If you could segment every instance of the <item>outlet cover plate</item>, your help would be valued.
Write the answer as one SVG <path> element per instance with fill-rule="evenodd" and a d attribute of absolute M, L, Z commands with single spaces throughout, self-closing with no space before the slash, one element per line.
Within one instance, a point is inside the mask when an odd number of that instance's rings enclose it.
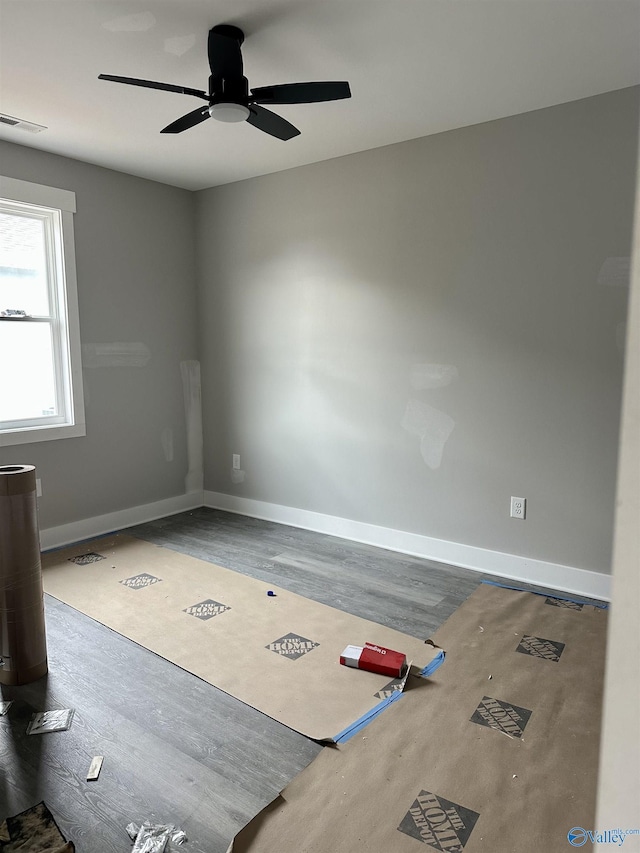
<path fill-rule="evenodd" d="M 517 497 L 511 496 L 511 502 L 510 517 L 524 520 L 526 517 L 526 498 Z"/>

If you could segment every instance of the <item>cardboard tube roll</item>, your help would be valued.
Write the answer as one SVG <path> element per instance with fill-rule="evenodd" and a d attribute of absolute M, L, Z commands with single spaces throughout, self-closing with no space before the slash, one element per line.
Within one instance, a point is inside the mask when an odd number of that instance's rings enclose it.
<path fill-rule="evenodd" d="M 39 678 L 48 672 L 39 537 L 37 517 L 35 467 L 27 465 L 0 466 L 0 684 L 15 685 L 26 684 Z"/>

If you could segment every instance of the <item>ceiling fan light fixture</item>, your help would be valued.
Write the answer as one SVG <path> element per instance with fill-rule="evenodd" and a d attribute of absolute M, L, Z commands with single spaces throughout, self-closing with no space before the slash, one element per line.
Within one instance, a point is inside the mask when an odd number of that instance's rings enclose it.
<path fill-rule="evenodd" d="M 249 108 L 245 105 L 229 102 L 221 102 L 213 104 L 209 107 L 209 113 L 211 117 L 219 121 L 232 123 L 246 121 L 250 114 Z"/>
<path fill-rule="evenodd" d="M 228 123 L 246 122 L 258 130 L 285 142 L 299 135 L 301 131 L 283 117 L 263 105 L 288 104 L 305 104 L 351 98 L 349 83 L 345 81 L 318 81 L 273 85 L 251 89 L 243 72 L 243 61 L 241 49 L 245 34 L 238 27 L 224 24 L 216 26 L 209 30 L 207 49 L 210 73 L 207 92 L 178 85 L 136 78 L 99 74 L 99 79 L 197 97 L 207 102 L 207 106 L 201 106 L 175 120 L 161 130 L 162 134 L 179 134 L 211 118 Z"/>

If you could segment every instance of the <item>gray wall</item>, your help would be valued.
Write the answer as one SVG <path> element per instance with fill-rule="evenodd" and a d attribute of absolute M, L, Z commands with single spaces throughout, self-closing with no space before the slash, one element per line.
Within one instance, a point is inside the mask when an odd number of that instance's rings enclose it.
<path fill-rule="evenodd" d="M 180 361 L 197 358 L 195 290 L 194 206 L 192 193 L 9 143 L 0 142 L 0 171 L 7 176 L 75 191 L 78 210 L 74 218 L 82 346 L 119 342 L 144 344 L 152 354 L 145 367 L 92 367 L 92 358 L 85 358 L 84 377 L 87 436 L 0 448 L 0 464 L 23 463 L 36 464 L 44 488 L 39 505 L 40 527 L 46 528 L 183 494 L 187 464 L 184 411 Z M 161 440 L 165 429 L 173 430 L 174 459 L 169 463 Z"/>
<path fill-rule="evenodd" d="M 203 383 L 206 489 L 334 515 L 447 540 L 604 572 L 610 567 L 627 288 L 619 260 L 630 254 L 638 127 L 638 90 L 634 88 L 197 193 L 199 328 Z M 509 519 L 510 495 L 528 498 L 527 521 Z M 240 453 L 245 480 L 233 482 L 230 454 Z"/>

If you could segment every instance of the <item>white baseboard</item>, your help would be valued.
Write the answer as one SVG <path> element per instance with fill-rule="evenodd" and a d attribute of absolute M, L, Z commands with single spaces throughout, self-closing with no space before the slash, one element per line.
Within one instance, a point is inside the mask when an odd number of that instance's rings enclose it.
<path fill-rule="evenodd" d="M 40 544 L 43 551 L 48 550 L 127 528 L 131 526 L 197 508 L 203 506 L 203 491 L 196 491 L 148 504 L 117 511 L 40 531 Z"/>
<path fill-rule="evenodd" d="M 195 491 L 187 494 L 39 531 L 41 548 L 45 551 L 204 506 L 310 530 L 450 565 L 458 566 L 512 581 L 528 583 L 602 601 L 611 601 L 611 575 L 444 540 L 300 509 L 208 491 Z"/>
<path fill-rule="evenodd" d="M 461 567 L 517 582 L 523 582 L 602 601 L 611 601 L 611 575 L 467 545 L 299 509 L 205 490 L 204 506 L 310 530 L 442 563 Z"/>

